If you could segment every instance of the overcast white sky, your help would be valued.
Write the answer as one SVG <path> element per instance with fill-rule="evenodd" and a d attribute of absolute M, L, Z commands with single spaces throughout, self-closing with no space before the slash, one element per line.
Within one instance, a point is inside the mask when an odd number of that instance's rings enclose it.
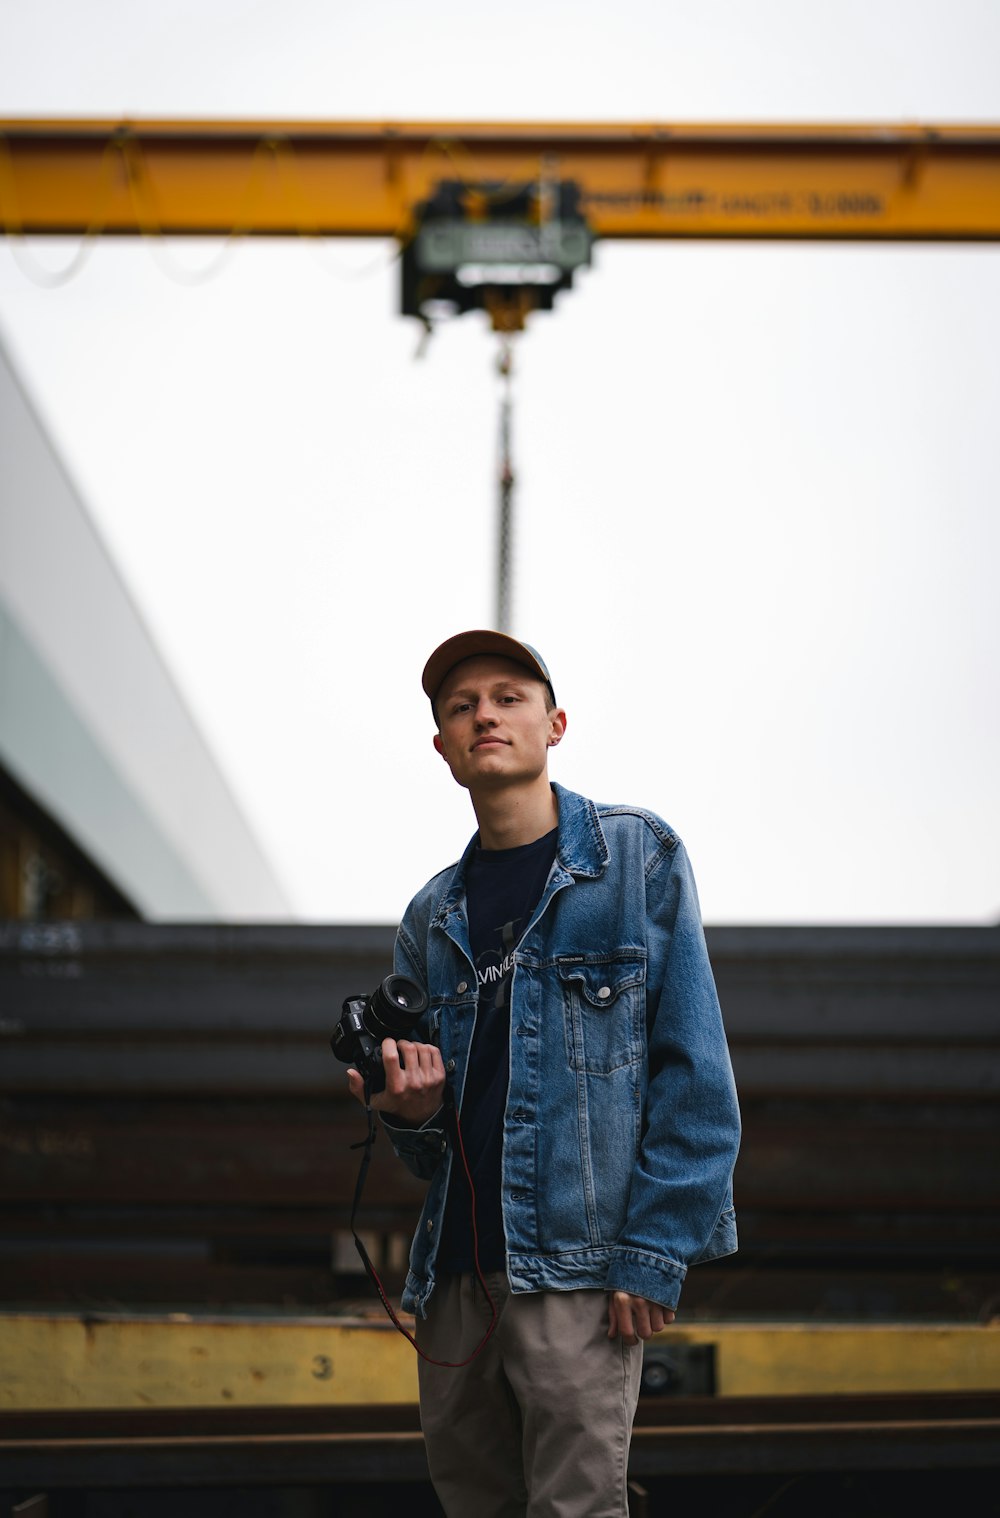
<path fill-rule="evenodd" d="M 708 922 L 986 922 L 1000 919 L 1000 599 L 997 595 L 1000 359 L 1000 250 L 994 247 L 751 246 L 598 244 L 593 270 L 519 341 L 515 435 L 519 479 L 515 629 L 543 650 L 571 721 L 554 776 L 603 800 L 636 801 L 664 814 L 690 846 Z M 100 242 L 76 279 L 54 291 L 34 285 L 0 246 L 0 329 L 197 719 L 303 918 L 391 922 L 426 876 L 457 855 L 473 827 L 468 805 L 435 755 L 419 675 L 426 654 L 444 635 L 491 621 L 496 413 L 495 340 L 474 316 L 450 325 L 416 361 L 417 330 L 397 315 L 397 273 L 386 244 L 243 244 L 216 278 L 192 289 L 171 279 L 141 243 Z M 618 4 L 372 0 L 364 6 L 304 0 L 0 0 L 0 115 L 619 120 L 1000 122 L 1000 5 L 984 0 L 618 0 Z M 169 245 L 175 266 L 203 268 L 216 249 L 194 242 Z M 30 253 L 58 268 L 71 245 L 34 242 Z"/>

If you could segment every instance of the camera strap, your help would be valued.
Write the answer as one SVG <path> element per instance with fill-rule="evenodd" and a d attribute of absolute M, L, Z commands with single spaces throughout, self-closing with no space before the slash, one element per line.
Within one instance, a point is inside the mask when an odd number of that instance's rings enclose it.
<path fill-rule="evenodd" d="M 482 1339 L 468 1357 L 456 1362 L 438 1360 L 428 1355 L 419 1347 L 414 1336 L 400 1321 L 356 1228 L 355 1224 L 377 1134 L 376 1114 L 371 1104 L 370 1079 L 365 1075 L 364 1092 L 368 1132 L 366 1138 L 350 1147 L 364 1150 L 356 1183 L 350 1220 L 351 1232 L 365 1271 L 394 1326 L 409 1341 L 420 1357 L 429 1363 L 444 1368 L 460 1368 L 471 1363 L 480 1353 L 494 1333 L 498 1323 L 497 1307 L 487 1285 L 479 1263 L 475 1189 L 462 1138 L 460 1121 L 450 1082 L 446 1082 L 443 1101 L 443 1109 L 446 1127 L 460 1155 L 472 1202 L 473 1238 L 475 1274 L 490 1308 L 491 1318 Z"/>

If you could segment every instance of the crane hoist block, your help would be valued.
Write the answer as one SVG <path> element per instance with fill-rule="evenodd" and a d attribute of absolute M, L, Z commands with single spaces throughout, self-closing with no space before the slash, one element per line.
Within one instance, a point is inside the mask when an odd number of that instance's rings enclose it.
<path fill-rule="evenodd" d="M 556 294 L 571 287 L 575 270 L 590 263 L 593 236 L 580 210 L 580 187 L 571 181 L 550 182 L 545 179 L 523 183 L 445 181 L 438 184 L 431 196 L 417 207 L 413 232 L 405 243 L 402 256 L 402 312 L 430 324 L 437 318 L 482 309 L 489 313 L 496 331 L 520 330 L 531 311 L 552 309 Z"/>

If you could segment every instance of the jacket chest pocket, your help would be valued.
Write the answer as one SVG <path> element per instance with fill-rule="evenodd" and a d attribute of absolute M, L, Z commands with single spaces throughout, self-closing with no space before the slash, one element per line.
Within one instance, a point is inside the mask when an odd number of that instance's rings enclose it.
<path fill-rule="evenodd" d="M 572 1069 L 589 1074 L 604 1075 L 641 1060 L 643 1049 L 645 965 L 643 961 L 618 959 L 613 961 L 589 962 L 562 961 L 557 966 L 562 992 L 567 1058 Z"/>
<path fill-rule="evenodd" d="M 460 1052 L 470 1037 L 475 1003 L 465 999 L 457 1001 L 452 997 L 432 997 L 430 1008 L 423 1025 L 422 1032 L 424 1041 L 436 1045 L 446 1061 Z"/>

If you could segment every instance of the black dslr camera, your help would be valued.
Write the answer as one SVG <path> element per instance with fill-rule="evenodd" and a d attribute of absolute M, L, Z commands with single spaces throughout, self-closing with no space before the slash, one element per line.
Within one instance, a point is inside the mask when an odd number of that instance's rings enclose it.
<path fill-rule="evenodd" d="M 386 1037 L 413 1039 L 416 1026 L 429 1005 L 426 995 L 414 981 L 399 975 L 388 975 L 369 997 L 348 997 L 343 1003 L 342 1015 L 330 1039 L 334 1056 L 346 1064 L 353 1064 L 368 1081 L 371 1094 L 385 1090 L 385 1075 L 380 1044 Z"/>

